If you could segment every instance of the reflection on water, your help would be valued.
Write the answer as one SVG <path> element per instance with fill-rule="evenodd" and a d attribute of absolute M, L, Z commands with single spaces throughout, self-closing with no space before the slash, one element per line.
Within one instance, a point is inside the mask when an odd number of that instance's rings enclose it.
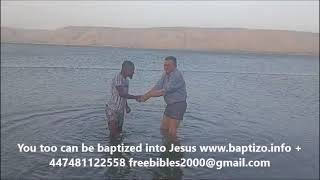
<path fill-rule="evenodd" d="M 163 136 L 162 140 L 162 144 L 158 144 L 163 146 L 167 149 L 163 152 L 160 152 L 159 156 L 152 157 L 152 161 L 155 163 L 158 163 L 159 167 L 155 166 L 156 167 L 137 167 L 143 169 L 149 169 L 152 173 L 152 179 L 183 179 L 183 170 L 179 167 L 172 166 L 167 166 L 161 165 L 160 160 L 164 162 L 171 161 L 181 161 L 181 158 L 184 158 L 184 153 L 182 152 L 171 151 L 172 146 L 179 146 L 181 145 L 178 141 L 172 142 L 172 139 L 168 138 L 167 136 Z M 130 158 L 141 161 L 142 160 L 149 160 L 149 158 L 143 159 L 136 159 L 140 157 L 135 157 L 129 152 L 119 152 L 117 151 L 111 154 L 107 152 L 105 158 L 119 159 L 125 159 L 126 166 L 123 167 L 119 166 L 108 167 L 106 170 L 105 175 L 107 178 L 114 179 L 124 178 L 128 176 L 131 172 L 131 168 L 137 168 L 135 167 L 130 167 L 129 162 Z M 129 145 L 124 143 L 123 144 L 125 136 L 123 135 L 117 137 L 109 137 L 109 142 L 108 146 Z M 145 150 L 143 147 L 143 153 Z"/>
<path fill-rule="evenodd" d="M 180 168 L 182 167 L 159 167 L 159 174 L 155 173 L 154 174 L 153 178 L 156 179 L 182 179 L 183 177 L 183 170 Z M 169 151 L 171 148 L 172 144 L 178 146 L 181 144 L 176 142 L 175 143 L 171 142 L 173 141 L 167 137 L 164 136 L 163 139 L 163 146 L 167 147 L 166 148 L 166 151 L 162 153 L 161 152 L 160 158 L 163 160 L 169 159 L 169 161 L 180 161 L 184 156 L 183 152 L 179 152 L 173 151 L 169 152 Z"/>
<path fill-rule="evenodd" d="M 120 166 L 116 166 L 108 167 L 105 173 L 106 177 L 111 179 L 115 179 L 124 178 L 128 175 L 130 174 L 130 168 L 127 163 L 131 155 L 130 156 L 130 152 L 120 152 L 116 151 L 111 155 L 108 153 L 106 157 L 106 158 L 119 159 L 117 160 L 124 159 L 126 160 L 126 166 L 123 167 L 119 165 Z M 109 137 L 109 147 L 114 146 L 120 145 L 124 142 L 123 141 L 124 136 L 122 135 L 118 137 Z M 124 145 L 126 145 L 125 143 Z M 119 160 L 118 162 L 120 162 Z"/>

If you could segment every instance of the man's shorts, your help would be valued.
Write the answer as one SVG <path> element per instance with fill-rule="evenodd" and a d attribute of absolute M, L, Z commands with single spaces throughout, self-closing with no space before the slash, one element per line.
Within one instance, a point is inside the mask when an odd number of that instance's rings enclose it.
<path fill-rule="evenodd" d="M 177 120 L 183 120 L 184 113 L 186 112 L 187 105 L 186 101 L 181 101 L 183 102 L 172 103 L 174 104 L 169 104 L 166 106 L 164 114 L 169 117 Z"/>
<path fill-rule="evenodd" d="M 111 128 L 110 124 L 111 122 L 115 122 L 118 128 L 118 131 L 122 132 L 122 128 L 124 120 L 124 111 L 119 112 L 117 111 L 112 110 L 107 104 L 105 110 L 106 114 L 107 122 L 109 130 Z"/>

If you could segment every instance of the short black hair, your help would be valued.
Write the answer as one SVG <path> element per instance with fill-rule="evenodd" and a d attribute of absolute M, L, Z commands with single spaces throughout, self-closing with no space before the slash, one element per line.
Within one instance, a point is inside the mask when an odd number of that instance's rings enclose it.
<path fill-rule="evenodd" d="M 122 64 L 122 69 L 129 68 L 134 68 L 134 63 L 130 61 L 124 61 Z"/>
<path fill-rule="evenodd" d="M 172 60 L 173 61 L 175 66 L 177 66 L 177 61 L 176 57 L 172 56 L 168 56 L 164 59 L 167 60 Z"/>

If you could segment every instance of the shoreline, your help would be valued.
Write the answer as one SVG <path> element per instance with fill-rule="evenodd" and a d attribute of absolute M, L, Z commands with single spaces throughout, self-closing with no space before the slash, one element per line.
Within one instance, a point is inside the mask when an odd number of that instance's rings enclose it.
<path fill-rule="evenodd" d="M 111 45 L 93 45 L 87 44 L 83 45 L 75 44 L 67 44 L 49 43 L 45 43 L 15 42 L 1 42 L 1 44 L 8 44 L 29 45 L 39 45 L 56 46 L 60 46 L 81 47 L 85 47 L 106 48 L 116 48 L 132 50 L 136 50 L 157 51 L 179 51 L 183 52 L 200 53 L 206 53 L 213 54 L 211 53 L 226 54 L 247 54 L 266 55 L 270 55 L 291 56 L 304 56 L 319 57 L 319 52 L 318 54 L 310 53 L 301 53 L 291 52 L 293 53 L 287 52 L 276 52 L 264 51 L 260 52 L 256 51 L 252 51 L 222 50 L 202 50 L 182 49 L 170 49 L 150 48 L 142 48 L 113 46 Z"/>

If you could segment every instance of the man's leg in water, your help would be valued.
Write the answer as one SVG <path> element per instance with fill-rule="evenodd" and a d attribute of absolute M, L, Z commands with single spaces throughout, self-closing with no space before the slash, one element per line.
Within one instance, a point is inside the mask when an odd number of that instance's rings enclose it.
<path fill-rule="evenodd" d="M 118 129 L 119 133 L 123 132 L 122 131 L 124 120 L 124 113 L 120 112 L 116 112 L 117 121 Z"/>
<path fill-rule="evenodd" d="M 108 124 L 109 129 L 110 133 L 110 137 L 115 137 L 119 135 L 120 134 L 118 126 L 118 122 L 117 124 L 116 120 L 110 120 Z"/>
<path fill-rule="evenodd" d="M 169 126 L 168 121 L 169 120 L 167 116 L 165 115 L 163 115 L 163 117 L 161 121 L 161 129 L 168 130 Z"/>
<path fill-rule="evenodd" d="M 119 131 L 117 119 L 116 113 L 111 110 L 110 108 L 106 107 L 106 115 L 108 128 L 110 132 L 110 137 L 114 137 L 119 135 L 120 132 Z"/>
<path fill-rule="evenodd" d="M 167 117 L 168 119 L 168 125 L 169 123 L 168 132 L 169 138 L 170 138 L 175 142 L 177 142 L 177 130 L 179 126 L 180 122 L 181 121 L 173 118 Z"/>
<path fill-rule="evenodd" d="M 160 128 L 161 134 L 166 136 L 168 132 L 169 127 L 168 120 L 167 116 L 165 115 L 163 115 L 163 117 L 161 121 L 161 127 Z"/>
<path fill-rule="evenodd" d="M 185 102 L 180 102 L 176 103 L 167 105 L 165 112 L 166 115 L 168 120 L 168 135 L 175 143 L 177 139 L 177 129 L 179 126 L 181 120 L 183 120 L 183 117 L 187 107 L 187 103 Z"/>

